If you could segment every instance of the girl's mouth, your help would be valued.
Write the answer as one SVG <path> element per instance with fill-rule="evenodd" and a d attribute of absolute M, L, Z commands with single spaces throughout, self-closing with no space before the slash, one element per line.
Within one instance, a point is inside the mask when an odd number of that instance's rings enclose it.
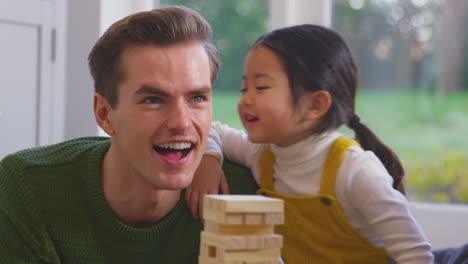
<path fill-rule="evenodd" d="M 259 118 L 255 116 L 247 114 L 244 114 L 244 119 L 248 122 L 253 122 L 259 120 Z"/>

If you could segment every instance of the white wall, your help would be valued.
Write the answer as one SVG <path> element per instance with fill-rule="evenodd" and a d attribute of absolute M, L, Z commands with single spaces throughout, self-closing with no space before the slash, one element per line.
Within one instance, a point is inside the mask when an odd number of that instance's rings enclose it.
<path fill-rule="evenodd" d="M 98 128 L 94 119 L 93 108 L 93 99 L 94 91 L 93 82 L 88 68 L 87 61 L 88 55 L 94 44 L 106 29 L 113 23 L 127 15 L 136 12 L 151 9 L 153 6 L 153 0 L 69 0 L 67 10 L 66 61 L 65 92 L 65 114 L 64 139 L 66 140 L 78 137 L 98 135 Z"/>
<path fill-rule="evenodd" d="M 55 61 L 54 68 L 52 72 L 52 85 L 55 96 L 52 101 L 56 110 L 54 112 L 50 117 L 51 127 L 51 133 L 49 136 L 49 142 L 43 142 L 46 144 L 58 143 L 65 139 L 65 93 L 66 59 L 67 43 L 66 38 L 68 21 L 67 23 L 67 1 L 62 1 L 58 0 L 53 3 L 55 7 L 53 17 L 53 22 L 55 25 L 55 48 L 54 55 Z"/>
<path fill-rule="evenodd" d="M 87 136 L 95 136 L 97 131 L 92 108 L 93 100 L 93 83 L 87 65 L 87 57 L 93 45 L 100 36 L 100 1 L 92 0 L 69 0 L 67 10 L 67 34 L 66 40 L 67 44 L 66 57 L 65 98 L 65 120 L 64 139 L 66 140 L 78 137 Z"/>
<path fill-rule="evenodd" d="M 468 243 L 468 206 L 464 205 L 450 204 L 424 203 L 412 202 L 411 207 L 413 214 L 423 230 L 434 249 L 438 249 L 452 247 L 458 247 Z"/>
<path fill-rule="evenodd" d="M 270 8 L 269 25 L 269 29 L 276 29 L 282 27 L 306 23 L 313 24 L 317 24 L 327 26 L 331 26 L 332 4 L 332 0 L 295 0 L 291 1 L 279 0 L 269 0 L 269 10 Z"/>
<path fill-rule="evenodd" d="M 100 0 L 101 4 L 101 9 L 100 16 L 101 14 L 100 23 L 100 30 L 101 34 L 105 32 L 110 25 L 122 18 L 130 14 L 142 11 L 150 10 L 150 9 L 154 8 L 154 0 Z"/>

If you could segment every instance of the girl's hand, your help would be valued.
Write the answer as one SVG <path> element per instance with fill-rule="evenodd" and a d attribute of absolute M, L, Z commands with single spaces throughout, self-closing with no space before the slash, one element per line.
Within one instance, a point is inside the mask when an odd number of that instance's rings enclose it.
<path fill-rule="evenodd" d="M 197 219 L 198 218 L 203 219 L 203 198 L 205 194 L 218 194 L 219 192 L 223 194 L 229 194 L 229 190 L 225 176 L 219 161 L 216 157 L 208 155 L 204 155 L 200 164 L 194 175 L 192 182 L 189 187 L 187 187 L 185 196 L 186 202 L 192 213 L 193 218 Z"/>

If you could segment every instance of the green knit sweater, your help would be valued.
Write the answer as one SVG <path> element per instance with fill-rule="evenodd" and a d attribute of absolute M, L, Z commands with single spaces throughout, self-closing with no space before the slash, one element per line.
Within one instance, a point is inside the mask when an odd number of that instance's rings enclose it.
<path fill-rule="evenodd" d="M 199 250 L 199 238 L 202 225 L 192 218 L 183 198 L 183 192 L 180 200 L 172 211 L 156 225 L 145 228 L 135 228 L 124 224 L 114 217 L 103 196 L 101 182 L 101 165 L 103 157 L 110 145 L 109 138 L 92 137 L 73 140 L 55 145 L 25 150 L 6 157 L 0 162 L 0 263 L 144 263 L 184 264 L 196 263 Z M 224 167 L 232 193 L 254 193 L 257 187 L 247 169 L 226 163 Z"/>

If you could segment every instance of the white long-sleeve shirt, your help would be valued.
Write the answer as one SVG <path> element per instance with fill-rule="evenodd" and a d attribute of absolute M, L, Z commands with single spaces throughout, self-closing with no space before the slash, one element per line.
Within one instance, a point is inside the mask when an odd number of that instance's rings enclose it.
<path fill-rule="evenodd" d="M 433 259 L 430 245 L 412 215 L 406 198 L 392 187 L 393 179 L 373 152 L 365 151 L 361 148 L 354 146 L 347 151 L 337 172 L 335 191 L 336 197 L 348 222 L 365 238 L 376 246 L 382 246 L 386 248 L 392 258 L 398 263 L 432 263 Z M 271 149 L 275 156 L 274 173 L 274 190 L 290 196 L 314 196 L 319 194 L 320 183 L 324 164 L 330 146 L 341 134 L 337 132 L 332 132 L 318 136 L 314 135 L 288 147 L 280 147 L 273 144 L 259 144 L 251 143 L 244 131 L 231 128 L 218 122 L 213 121 L 205 154 L 215 155 L 222 161 L 223 153 L 226 158 L 250 168 L 257 182 L 260 183 L 260 161 L 266 147 L 270 145 Z"/>

